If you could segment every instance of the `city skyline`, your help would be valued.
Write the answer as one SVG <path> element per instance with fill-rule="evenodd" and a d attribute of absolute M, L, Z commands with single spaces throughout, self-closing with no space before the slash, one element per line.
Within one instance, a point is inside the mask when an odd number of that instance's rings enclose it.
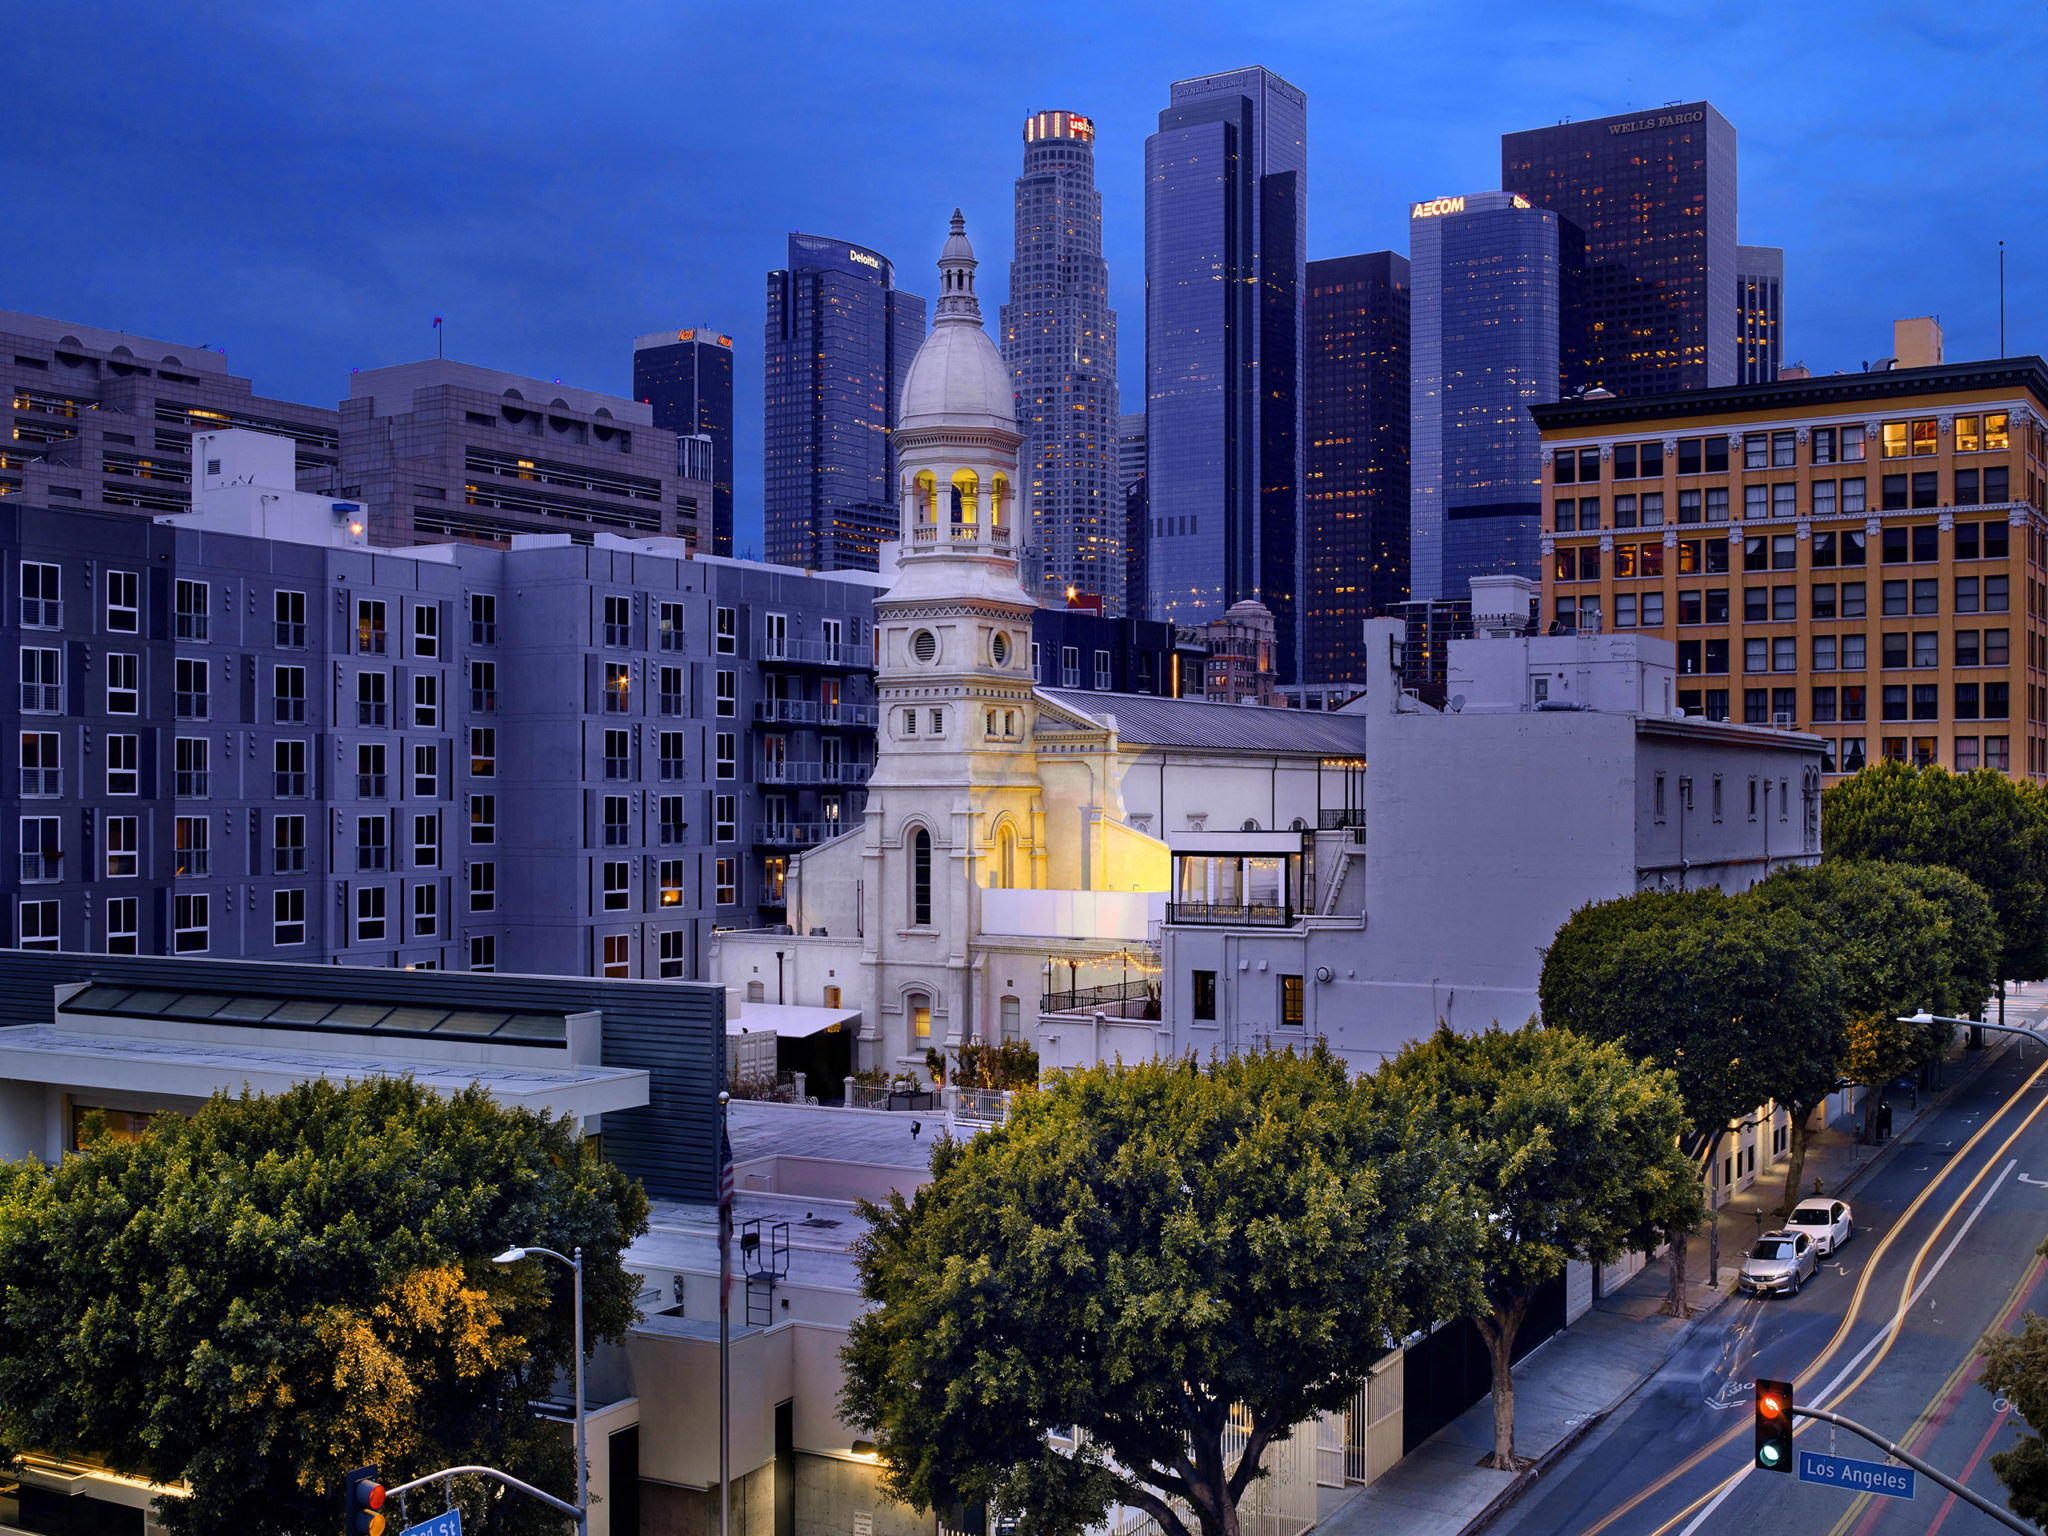
<path fill-rule="evenodd" d="M 1561 46 L 1572 65 L 1531 77 L 1514 66 L 1545 21 L 1501 7 L 1477 30 L 1496 46 L 1477 55 L 1437 32 L 1420 9 L 1357 17 L 1311 9 L 1250 24 L 1219 11 L 1176 14 L 1172 38 L 1142 20 L 1050 30 L 1029 59 L 1011 58 L 996 33 L 909 10 L 862 30 L 817 12 L 818 47 L 781 61 L 774 118 L 751 109 L 767 79 L 741 22 L 620 20 L 540 56 L 519 11 L 490 43 L 445 36 L 436 17 L 368 19 L 363 28 L 386 38 L 373 76 L 320 48 L 321 29 L 251 13 L 171 29 L 142 14 L 114 29 L 83 8 L 22 39 L 22 110 L 44 126 L 38 154 L 18 171 L 23 195 L 59 209 L 13 274 L 8 307 L 217 347 L 265 395 L 331 407 L 347 393 L 347 372 L 431 356 L 439 314 L 451 358 L 629 395 L 632 341 L 682 314 L 736 335 L 736 550 L 761 550 L 759 281 L 794 228 L 826 229 L 891 253 L 910 249 L 956 203 L 976 229 L 1006 225 L 1016 121 L 1056 104 L 1094 117 L 1112 309 L 1143 315 L 1141 151 L 1167 82 L 1260 63 L 1301 86 L 1318 112 L 1309 258 L 1405 247 L 1412 198 L 1492 183 L 1501 134 L 1702 97 L 1739 125 L 1749 234 L 1781 243 L 1799 298 L 1783 354 L 1825 373 L 1885 354 L 1892 317 L 1938 312 L 1958 358 L 1997 351 L 1997 239 L 2006 238 L 2008 353 L 2040 349 L 2045 274 L 2026 265 L 2043 217 L 2014 208 L 1959 222 L 1946 212 L 1981 195 L 1967 167 L 1994 158 L 2022 183 L 2043 158 L 2017 124 L 2035 58 L 2015 54 L 2016 92 L 1964 97 L 1965 72 L 1932 68 L 1990 45 L 1991 31 L 1957 23 L 1891 27 L 1887 43 L 1826 33 L 1826 17 L 1791 17 L 1792 34 L 1760 62 L 1734 21 L 1673 73 L 1642 72 L 1625 42 L 1662 14 L 1648 6 Z M 1001 91 L 930 102 L 918 116 L 841 132 L 867 88 L 860 60 L 947 54 L 1003 64 Z M 120 186 L 155 231 L 149 261 L 135 260 L 62 211 Z M 202 79 L 220 100 L 206 127 L 164 119 L 154 78 Z M 683 56 L 700 106 L 671 123 L 638 84 Z M 488 150 L 502 132 L 561 124 L 515 177 Z M 1873 122 L 1867 92 L 1913 70 L 1916 106 Z M 1370 46 L 1404 57 L 1404 68 L 1366 87 L 1344 66 Z M 1125 400 L 1142 399 L 1142 349 L 1126 346 L 1119 371 Z M 143 82 L 114 100 L 68 88 L 86 75 Z M 1450 108 L 1440 87 L 1451 67 L 1480 110 Z M 575 239 L 532 241 L 536 219 L 578 231 Z M 445 123 L 421 107 L 452 96 L 466 106 Z M 577 143 L 591 132 L 609 148 L 594 161 Z M 328 89 L 298 93 L 288 82 L 318 77 Z M 223 249 L 219 226 L 248 232 Z"/>

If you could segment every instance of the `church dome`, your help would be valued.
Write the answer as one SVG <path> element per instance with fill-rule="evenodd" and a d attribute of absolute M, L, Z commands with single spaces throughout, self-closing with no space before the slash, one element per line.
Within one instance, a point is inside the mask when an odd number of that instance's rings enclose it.
<path fill-rule="evenodd" d="M 940 427 L 988 428 L 1016 432 L 1015 396 L 1011 373 L 985 329 L 974 287 L 976 260 L 964 230 L 964 218 L 957 208 L 952 216 L 951 231 L 940 258 L 941 286 L 933 329 L 921 345 L 908 371 L 898 419 L 898 431 Z"/>

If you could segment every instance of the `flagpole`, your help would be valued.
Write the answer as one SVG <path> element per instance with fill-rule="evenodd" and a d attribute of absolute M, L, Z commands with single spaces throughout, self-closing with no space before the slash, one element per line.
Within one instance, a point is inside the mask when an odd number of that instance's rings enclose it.
<path fill-rule="evenodd" d="M 729 1139 L 729 1092 L 719 1092 L 720 1119 L 719 1234 L 720 1247 L 719 1418 L 720 1536 L 729 1536 L 730 1379 L 729 1340 L 729 1295 L 731 1284 L 731 1246 L 734 1184 L 732 1156 Z"/>

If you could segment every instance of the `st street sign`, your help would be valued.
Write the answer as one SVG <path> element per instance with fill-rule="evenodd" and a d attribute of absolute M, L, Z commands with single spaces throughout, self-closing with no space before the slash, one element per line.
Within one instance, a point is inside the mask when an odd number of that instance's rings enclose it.
<path fill-rule="evenodd" d="M 1798 1477 L 1803 1481 L 1822 1484 L 1860 1493 L 1869 1493 L 1910 1500 L 1915 1497 L 1916 1473 L 1910 1468 L 1800 1450 L 1798 1458 Z"/>
<path fill-rule="evenodd" d="M 450 1509 L 419 1524 L 405 1528 L 398 1536 L 461 1536 L 461 1519 L 459 1509 Z"/>

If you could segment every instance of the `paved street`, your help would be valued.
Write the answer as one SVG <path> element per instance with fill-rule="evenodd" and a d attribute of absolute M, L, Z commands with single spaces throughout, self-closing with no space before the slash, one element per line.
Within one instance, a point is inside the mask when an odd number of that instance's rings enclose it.
<path fill-rule="evenodd" d="M 1919 1536 L 1956 1522 L 1962 1531 L 1995 1529 L 1987 1517 L 1922 1479 L 1917 1501 L 1858 1496 L 1750 1470 L 1752 1422 L 1748 1383 L 1758 1375 L 1795 1380 L 1797 1400 L 1854 1417 L 2002 1503 L 1987 1457 L 2011 1442 L 2009 1415 L 1975 1384 L 1974 1346 L 1986 1329 L 2012 1327 L 2027 1308 L 2048 1309 L 2043 1261 L 2033 1251 L 2048 1232 L 2048 1065 L 2039 1046 L 2007 1049 L 1947 1104 L 1905 1133 L 1893 1155 L 1850 1193 L 1858 1223 L 1854 1239 L 1797 1298 L 1735 1299 L 1642 1389 L 1496 1523 L 1503 1536 L 1681 1536 L 1764 1527 L 1835 1536 Z M 1885 1456 L 1852 1436 L 1809 1421 L 1801 1424 L 1799 1446 L 1878 1462 Z M 1723 1219 L 1724 1265 L 1736 1264 L 1750 1221 Z M 2031 999 L 2009 1022 L 2028 1025 L 2039 1015 Z"/>

